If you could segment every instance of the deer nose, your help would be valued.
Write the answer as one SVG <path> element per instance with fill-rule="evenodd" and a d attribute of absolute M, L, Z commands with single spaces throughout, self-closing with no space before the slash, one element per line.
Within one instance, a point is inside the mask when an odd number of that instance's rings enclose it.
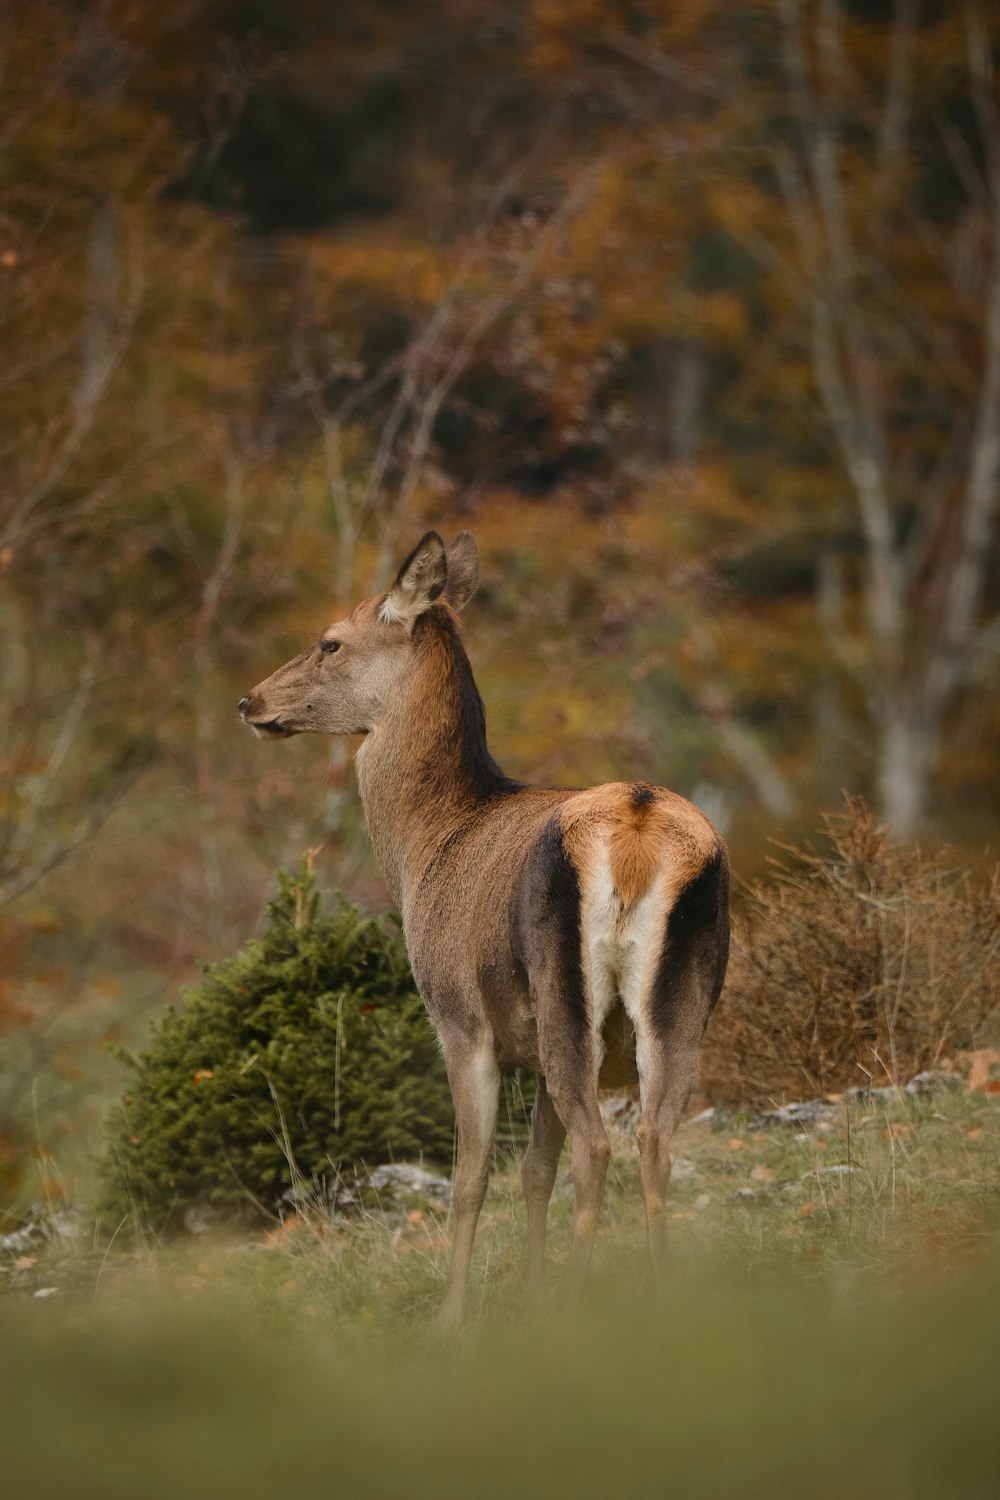
<path fill-rule="evenodd" d="M 246 708 L 249 702 L 249 697 L 243 697 L 239 702 L 238 708 L 241 719 L 242 719 Z"/>

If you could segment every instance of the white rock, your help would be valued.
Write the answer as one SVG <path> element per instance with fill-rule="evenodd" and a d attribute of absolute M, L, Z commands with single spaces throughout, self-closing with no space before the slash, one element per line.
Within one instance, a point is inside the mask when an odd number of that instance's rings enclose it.
<path fill-rule="evenodd" d="M 715 1107 L 708 1107 L 686 1121 L 684 1123 L 689 1126 L 710 1124 L 716 1117 L 716 1111 Z"/>
<path fill-rule="evenodd" d="M 695 1180 L 701 1175 L 696 1164 L 689 1159 L 677 1156 L 672 1158 L 671 1177 L 671 1183 L 677 1183 Z"/>
<path fill-rule="evenodd" d="M 0 1250 L 13 1254 L 21 1254 L 36 1248 L 39 1242 L 40 1236 L 37 1230 L 33 1225 L 25 1229 L 14 1231 L 0 1237 Z"/>
<path fill-rule="evenodd" d="M 368 1180 L 372 1188 L 378 1191 L 393 1190 L 413 1194 L 444 1204 L 450 1203 L 451 1183 L 447 1178 L 434 1174 L 415 1164 L 393 1163 L 377 1167 L 369 1175 Z"/>
<path fill-rule="evenodd" d="M 816 1100 L 789 1103 L 777 1109 L 763 1113 L 750 1123 L 748 1128 L 759 1128 L 772 1125 L 818 1125 L 833 1121 L 838 1116 L 838 1106 L 816 1098 Z"/>
<path fill-rule="evenodd" d="M 924 1070 L 914 1076 L 905 1087 L 905 1094 L 912 1096 L 924 1095 L 948 1088 L 963 1088 L 965 1081 L 961 1075 L 941 1070 Z"/>

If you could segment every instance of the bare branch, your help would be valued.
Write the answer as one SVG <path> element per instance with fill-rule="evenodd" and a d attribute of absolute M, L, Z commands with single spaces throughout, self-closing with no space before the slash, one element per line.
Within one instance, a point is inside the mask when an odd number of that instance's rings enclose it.
<path fill-rule="evenodd" d="M 885 98 L 880 125 L 876 175 L 872 196 L 876 204 L 883 200 L 886 185 L 905 142 L 911 103 L 912 75 L 913 31 L 916 12 L 916 0 L 896 0 L 890 45 Z"/>
<path fill-rule="evenodd" d="M 817 601 L 819 620 L 832 655 L 871 700 L 874 684 L 866 663 L 863 648 L 850 631 L 846 619 L 844 579 L 841 559 L 833 549 L 825 548 L 820 555 L 817 571 Z"/>
<path fill-rule="evenodd" d="M 416 485 L 420 469 L 424 463 L 432 431 L 443 403 L 466 368 L 473 353 L 484 337 L 510 307 L 528 284 L 551 241 L 578 209 L 590 191 L 598 168 L 594 167 L 581 177 L 552 216 L 530 250 L 521 260 L 513 276 L 501 292 L 486 303 L 465 333 L 441 376 L 428 393 L 419 416 L 413 451 L 401 489 L 400 509 L 405 512 Z"/>
<path fill-rule="evenodd" d="M 90 371 L 79 392 L 72 418 L 57 450 L 42 474 L 15 503 L 0 538 L 0 545 L 9 546 L 18 544 L 23 529 L 66 477 L 90 434 L 107 390 L 130 344 L 144 289 L 144 280 L 137 242 L 134 238 L 130 260 L 130 279 L 125 299 L 115 318 L 115 333 L 99 360 Z"/>
<path fill-rule="evenodd" d="M 759 741 L 741 724 L 736 716 L 718 664 L 718 651 L 708 631 L 698 626 L 692 633 L 692 640 L 698 653 L 700 665 L 698 696 L 699 706 L 713 725 L 726 752 L 743 773 L 752 787 L 759 802 L 770 814 L 781 819 L 790 819 L 795 813 L 797 802 L 789 781 Z"/>
<path fill-rule="evenodd" d="M 651 50 L 648 46 L 619 31 L 601 30 L 597 35 L 600 42 L 610 50 L 636 63 L 672 84 L 679 84 L 702 96 L 728 105 L 732 103 L 732 90 L 723 81 L 715 79 L 686 63 Z"/>

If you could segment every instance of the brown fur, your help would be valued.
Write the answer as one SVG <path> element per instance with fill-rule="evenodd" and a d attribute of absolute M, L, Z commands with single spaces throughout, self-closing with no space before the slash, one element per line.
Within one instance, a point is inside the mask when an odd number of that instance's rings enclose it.
<path fill-rule="evenodd" d="M 698 872 L 715 841 L 714 831 L 699 810 L 672 792 L 643 783 L 612 783 L 571 795 L 561 810 L 560 819 L 568 849 L 581 870 L 586 870 L 601 836 L 609 837 L 611 876 L 623 905 L 632 906 L 648 889 L 661 864 L 665 845 L 671 846 L 674 853 L 673 869 L 679 889 Z"/>
<path fill-rule="evenodd" d="M 388 593 L 366 601 L 241 701 L 241 715 L 265 738 L 304 732 L 365 734 L 356 762 L 361 801 L 375 852 L 402 918 L 413 974 L 441 1041 L 456 1106 L 458 1157 L 453 1187 L 454 1248 L 442 1316 L 454 1323 L 461 1313 L 476 1222 L 487 1186 L 501 1069 L 518 1064 L 539 1073 L 531 1140 L 522 1171 L 528 1207 L 528 1287 L 536 1293 L 542 1278 L 546 1211 L 563 1142 L 569 1135 L 577 1211 L 569 1281 L 578 1286 L 586 1270 L 610 1149 L 598 1106 L 598 1084 L 639 1087 L 642 1111 L 639 1141 L 651 1245 L 660 1232 L 672 1134 L 695 1076 L 698 1042 L 721 986 L 728 935 L 725 850 L 717 833 L 700 811 L 672 792 L 643 783 L 616 783 L 582 792 L 522 786 L 506 778 L 487 751 L 484 710 L 459 635 L 456 613 L 473 593 L 479 572 L 474 542 L 465 532 L 449 550 L 431 532 L 407 559 Z"/>

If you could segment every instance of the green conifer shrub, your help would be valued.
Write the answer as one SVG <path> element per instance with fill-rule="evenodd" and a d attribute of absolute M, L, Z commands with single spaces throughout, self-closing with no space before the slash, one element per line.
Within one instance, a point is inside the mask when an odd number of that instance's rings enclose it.
<path fill-rule="evenodd" d="M 448 1167 L 452 1159 L 454 1119 L 446 1074 L 433 1031 L 412 981 L 402 936 L 380 920 L 365 919 L 342 896 L 331 914 L 321 915 L 314 877 L 304 865 L 298 880 L 281 871 L 278 896 L 269 905 L 266 932 L 235 957 L 205 966 L 202 982 L 187 992 L 184 1005 L 155 1022 L 147 1049 L 137 1056 L 120 1053 L 135 1074 L 131 1087 L 110 1114 L 103 1172 L 105 1210 L 117 1219 L 130 1212 L 159 1227 L 175 1224 L 186 1207 L 211 1203 L 275 1212 L 290 1187 L 309 1184 L 320 1190 L 368 1165 L 409 1158 Z"/>

